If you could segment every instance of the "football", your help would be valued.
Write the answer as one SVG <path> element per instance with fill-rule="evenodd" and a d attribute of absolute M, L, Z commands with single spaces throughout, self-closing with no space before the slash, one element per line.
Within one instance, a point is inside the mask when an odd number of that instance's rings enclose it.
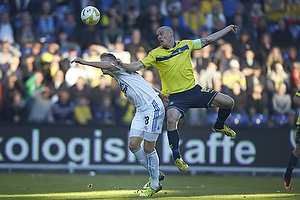
<path fill-rule="evenodd" d="M 94 25 L 98 23 L 100 19 L 100 12 L 96 7 L 92 6 L 88 6 L 84 8 L 83 8 L 81 12 L 81 19 L 84 24 L 89 25 Z"/>

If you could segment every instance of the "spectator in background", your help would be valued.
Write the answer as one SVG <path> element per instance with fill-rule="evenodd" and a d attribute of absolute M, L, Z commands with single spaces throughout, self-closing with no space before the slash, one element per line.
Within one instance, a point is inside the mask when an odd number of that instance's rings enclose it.
<path fill-rule="evenodd" d="M 236 23 L 239 28 L 238 31 L 236 35 L 233 36 L 235 37 L 231 37 L 229 38 L 228 36 L 227 41 L 230 42 L 232 44 L 236 43 L 235 42 L 240 40 L 241 34 L 241 30 L 245 29 L 246 28 L 244 24 L 243 18 L 241 14 L 235 14 L 233 20 L 235 25 Z"/>
<path fill-rule="evenodd" d="M 113 45 L 117 42 L 122 42 L 124 33 L 122 29 L 118 26 L 116 19 L 112 18 L 108 19 L 110 20 L 109 26 L 105 28 L 104 29 L 102 35 L 103 33 L 103 41 L 106 47 L 110 50 L 114 49 L 114 47 Z"/>
<path fill-rule="evenodd" d="M 293 70 L 291 72 L 291 82 L 290 86 L 291 86 L 290 92 L 291 96 L 292 96 L 297 92 L 300 87 L 299 88 L 300 80 L 300 61 L 294 61 L 292 65 L 293 65 Z M 294 106 L 296 105 L 293 105 L 293 108 L 296 109 Z"/>
<path fill-rule="evenodd" d="M 220 0 L 201 0 L 200 4 L 201 10 L 205 15 L 205 16 L 209 13 L 213 12 L 213 8 L 216 4 L 219 8 L 219 12 L 222 13 L 223 13 L 223 8 L 222 1 Z"/>
<path fill-rule="evenodd" d="M 249 30 L 245 28 L 240 31 L 240 39 L 234 42 L 236 43 L 233 44 L 234 48 L 233 53 L 241 59 L 244 59 L 245 57 L 245 53 L 248 49 L 252 49 L 253 53 L 254 52 L 256 51 L 256 47 L 254 41 L 253 43 L 252 35 L 251 35 Z"/>
<path fill-rule="evenodd" d="M 295 111 L 291 108 L 292 102 L 291 95 L 288 93 L 287 92 L 285 83 L 280 83 L 280 84 L 277 89 L 272 98 L 273 111 L 275 115 L 284 115 L 288 116 L 289 121 L 288 124 L 292 126 L 295 122 Z"/>
<path fill-rule="evenodd" d="M 257 30 L 259 22 L 259 20 L 265 16 L 265 15 L 262 9 L 262 5 L 258 2 L 253 2 L 251 6 L 250 12 L 249 15 L 250 15 L 249 20 L 248 27 L 251 29 Z"/>
<path fill-rule="evenodd" d="M 16 44 L 15 43 L 14 35 L 14 31 L 11 23 L 10 18 L 9 12 L 4 12 L 1 14 L 0 31 L 0 41 L 5 41 L 12 45 Z"/>
<path fill-rule="evenodd" d="M 293 25 L 299 25 L 300 23 L 299 13 L 300 11 L 300 2 L 296 0 L 287 0 L 289 1 L 285 1 L 285 8 L 284 19 L 286 20 L 288 28 L 289 27 Z"/>
<path fill-rule="evenodd" d="M 129 63 L 131 58 L 131 56 L 129 52 L 127 51 L 125 51 L 125 46 L 123 42 L 116 42 L 114 46 L 115 47 L 115 51 L 112 53 L 123 62 L 125 63 Z"/>
<path fill-rule="evenodd" d="M 171 26 L 174 31 L 174 38 L 175 40 L 179 40 L 190 39 L 194 37 L 194 34 L 191 28 L 187 26 L 183 25 L 180 24 L 180 18 L 177 16 L 173 16 L 171 19 Z M 157 37 L 155 33 L 156 44 L 157 45 L 152 47 L 156 47 L 159 46 L 157 39 Z M 160 27 L 153 27 L 153 29 L 152 30 L 156 32 L 156 30 Z"/>
<path fill-rule="evenodd" d="M 101 18 L 100 22 L 101 28 L 103 28 L 108 27 L 110 22 L 110 18 L 112 18 L 116 20 L 117 22 L 117 24 L 122 24 L 122 15 L 121 15 L 119 10 L 120 8 L 117 2 L 112 2 L 109 6 L 108 10 L 104 12 L 101 14 Z"/>
<path fill-rule="evenodd" d="M 210 45 L 208 45 L 204 48 L 200 50 L 194 50 L 192 54 L 192 62 L 194 66 L 194 68 L 199 74 L 202 69 L 206 70 L 209 62 L 213 61 L 213 57 L 212 52 L 213 48 L 211 43 Z"/>
<path fill-rule="evenodd" d="M 23 97 L 21 92 L 17 90 L 15 90 L 12 95 L 12 101 L 8 102 L 4 108 L 4 120 L 6 120 L 15 124 L 25 123 L 27 120 L 27 110 L 28 108 L 25 100 Z"/>
<path fill-rule="evenodd" d="M 190 27 L 193 31 L 194 35 L 199 35 L 199 31 L 205 26 L 206 26 L 205 15 L 199 10 L 200 6 L 197 6 L 197 3 L 192 2 L 190 6 L 190 9 L 184 12 L 183 15 L 185 20 L 185 24 Z"/>
<path fill-rule="evenodd" d="M 147 12 L 142 12 L 140 16 L 138 18 L 138 26 L 141 30 L 145 30 L 146 31 L 142 33 L 145 34 L 149 31 L 149 24 L 156 23 L 158 23 L 158 26 L 160 26 L 162 25 L 164 21 L 164 16 L 159 12 L 159 8 L 156 4 L 152 4 L 147 8 Z"/>
<path fill-rule="evenodd" d="M 24 82 L 25 83 L 29 77 L 30 78 L 34 73 L 34 71 L 39 70 L 41 69 L 35 69 L 34 64 L 33 66 L 34 60 L 35 58 L 32 56 L 28 56 L 30 57 L 26 57 L 25 63 L 26 64 L 22 66 L 22 70 L 23 78 L 22 82 Z"/>
<path fill-rule="evenodd" d="M 290 77 L 284 70 L 284 68 L 282 64 L 283 63 L 277 62 L 274 64 L 275 69 L 273 71 L 272 69 L 270 75 L 268 78 L 268 90 L 273 93 L 274 93 L 278 90 L 281 83 L 284 83 L 286 88 L 284 89 L 289 92 L 290 88 Z"/>
<path fill-rule="evenodd" d="M 50 98 L 50 91 L 49 87 L 45 87 L 47 86 L 40 88 L 33 92 L 31 95 L 32 100 L 31 107 L 29 114 L 28 121 L 32 123 L 38 123 L 36 124 L 47 123 L 54 123 L 54 118 L 52 112 L 52 104 Z"/>
<path fill-rule="evenodd" d="M 181 27 L 182 27 L 186 26 L 185 21 L 185 19 L 183 15 L 181 10 L 181 6 L 178 6 L 178 4 L 173 3 L 168 10 L 169 11 L 165 14 L 163 14 L 164 18 L 164 20 L 163 24 L 169 26 L 171 26 L 171 19 L 174 17 L 178 17 L 179 19 L 179 23 Z M 162 2 L 163 4 L 163 1 Z"/>
<path fill-rule="evenodd" d="M 138 61 L 136 57 L 136 53 L 140 47 L 142 47 L 147 51 L 145 52 L 149 52 L 151 48 L 148 42 L 143 38 L 142 37 L 141 30 L 137 28 L 135 28 L 132 32 L 132 42 L 131 42 L 127 45 L 126 49 L 131 55 L 131 62 L 133 62 Z"/>
<path fill-rule="evenodd" d="M 262 78 L 261 73 L 262 71 L 260 63 L 256 60 L 255 55 L 255 54 L 252 49 L 249 49 L 245 51 L 245 58 L 241 59 L 240 66 L 241 71 L 242 71 L 246 78 L 247 88 L 248 91 L 252 90 L 254 84 L 263 83 L 261 84 L 265 85 L 265 79 Z"/>
<path fill-rule="evenodd" d="M 258 113 L 265 114 L 269 115 L 268 104 L 268 95 L 264 89 L 264 85 L 260 83 L 258 84 L 254 84 L 250 94 L 248 96 L 248 103 L 247 108 L 248 106 L 248 112 L 250 116 L 251 116 Z"/>
<path fill-rule="evenodd" d="M 128 12 L 122 16 L 122 29 L 124 32 L 124 36 L 130 36 L 131 33 L 134 28 L 137 27 L 138 23 L 138 19 L 139 15 L 137 11 L 136 11 L 134 6 L 131 6 Z M 145 23 L 144 21 L 143 23 Z"/>
<path fill-rule="evenodd" d="M 14 75 L 17 77 L 17 80 L 22 81 L 23 79 L 22 69 L 19 66 L 20 62 L 20 58 L 16 56 L 14 56 L 10 59 L 9 64 L 2 65 L 2 76 L 3 74 L 2 82 L 5 83 L 6 83 L 9 76 Z"/>
<path fill-rule="evenodd" d="M 267 74 L 267 76 L 270 76 L 272 70 L 275 70 L 275 63 L 279 63 L 283 64 L 283 59 L 281 49 L 277 46 L 273 46 L 270 52 L 267 57 L 263 66 L 263 72 Z"/>
<path fill-rule="evenodd" d="M 228 92 L 225 93 L 228 94 L 229 90 L 231 90 L 233 89 L 233 85 L 235 82 L 239 82 L 242 91 L 246 91 L 247 87 L 246 83 L 246 79 L 244 75 L 240 70 L 240 66 L 239 62 L 235 59 L 232 59 L 229 64 L 230 67 L 231 68 L 225 71 L 224 72 L 222 78 L 223 85 L 226 89 L 224 90 Z"/>
<path fill-rule="evenodd" d="M 253 28 L 255 39 L 256 44 L 259 45 L 262 41 L 262 36 L 267 35 L 265 34 L 270 34 L 269 27 L 268 29 L 268 24 L 266 18 L 263 16 L 258 19 L 257 27 L 254 30 Z"/>
<path fill-rule="evenodd" d="M 22 55 L 21 60 L 21 65 L 23 69 L 26 64 L 26 60 L 27 58 L 32 56 L 33 58 L 33 68 L 37 70 L 41 70 L 42 65 L 42 61 L 41 54 L 42 46 L 40 42 L 35 42 L 33 45 L 30 53 L 25 55 Z"/>
<path fill-rule="evenodd" d="M 103 98 L 106 96 L 108 96 L 114 101 L 116 94 L 115 96 L 115 91 L 108 82 L 105 76 L 103 74 L 99 79 L 99 84 L 91 89 L 90 102 L 91 100 L 90 105 L 93 113 L 95 117 L 96 115 L 96 114 L 100 109 L 103 104 Z M 114 105 L 114 102 L 113 103 Z"/>
<path fill-rule="evenodd" d="M 206 16 L 206 26 L 208 30 L 208 34 L 210 34 L 214 31 L 216 26 L 216 22 L 219 20 L 221 20 L 223 24 L 226 24 L 226 19 L 225 15 L 221 12 L 220 11 L 220 5 L 216 4 L 212 6 L 212 11 L 207 13 Z"/>
<path fill-rule="evenodd" d="M 64 90 L 68 90 L 69 86 L 68 88 L 67 84 L 64 79 L 64 72 L 60 69 L 58 69 L 55 74 L 51 82 L 49 82 L 48 86 L 49 86 L 51 93 L 52 97 L 54 95 L 56 95 L 60 92 L 58 91 Z"/>
<path fill-rule="evenodd" d="M 159 29 L 159 22 L 152 22 L 150 25 L 150 30 L 149 30 L 144 34 L 145 38 L 148 42 L 151 48 L 155 48 L 155 47 L 159 46 L 159 45 L 156 35 L 156 31 L 158 27 Z"/>
<path fill-rule="evenodd" d="M 119 94 L 115 100 L 116 100 L 116 107 L 118 111 L 117 114 L 117 123 L 123 125 L 129 125 L 131 122 L 134 116 L 135 112 L 135 108 L 134 104 L 129 101 L 128 100 L 125 96 L 124 93 L 120 90 Z"/>
<path fill-rule="evenodd" d="M 25 91 L 25 99 L 27 102 L 30 101 L 30 98 L 33 92 L 40 89 L 44 87 L 44 82 L 43 84 L 44 78 L 44 76 L 42 72 L 41 71 L 38 71 L 34 72 L 33 76 L 30 77 L 25 83 L 26 90 Z"/>
<path fill-rule="evenodd" d="M 44 81 L 46 85 L 49 85 L 52 81 L 53 83 L 53 78 L 58 70 L 62 69 L 61 68 L 59 64 L 61 60 L 61 58 L 59 54 L 54 54 L 51 62 L 44 65 L 42 69 L 44 76 Z"/>
<path fill-rule="evenodd" d="M 83 78 L 85 82 L 87 82 L 89 77 L 87 71 L 85 67 L 77 63 L 75 68 L 69 68 L 65 75 L 65 80 L 68 87 L 70 87 L 76 84 L 78 80 L 78 77 L 82 77 Z"/>
<path fill-rule="evenodd" d="M 0 68 L 5 64 L 9 63 L 9 62 L 12 58 L 14 56 L 21 57 L 21 52 L 15 47 L 6 41 L 5 40 L 3 41 L 2 39 L 1 44 L 0 61 Z"/>
<path fill-rule="evenodd" d="M 55 121 L 55 123 L 60 124 L 65 124 L 69 125 L 74 123 L 74 112 L 75 104 L 70 99 L 70 93 L 68 89 L 66 87 L 65 89 L 61 89 L 58 93 L 59 97 L 59 100 L 54 104 L 52 108 L 53 110 L 53 114 Z"/>
<path fill-rule="evenodd" d="M 140 15 L 140 1 L 138 0 L 119 0 L 119 7 L 120 15 L 122 16 L 127 15 L 125 14 L 129 12 L 131 7 L 134 7 L 134 10 L 136 10 L 136 14 L 139 15 Z"/>
<path fill-rule="evenodd" d="M 268 33 L 264 33 L 261 38 L 258 45 L 257 50 L 257 54 L 256 52 L 257 58 L 262 67 L 265 67 L 267 58 L 269 55 L 273 47 L 271 35 Z M 266 69 L 264 69 L 263 72 L 266 73 Z"/>
<path fill-rule="evenodd" d="M 144 70 L 142 77 L 151 85 L 149 86 L 151 86 L 160 90 L 161 90 L 161 85 L 157 83 L 156 83 L 153 71 L 151 69 L 148 69 Z"/>
<path fill-rule="evenodd" d="M 264 11 L 265 11 L 268 22 L 273 24 L 277 23 L 278 20 L 283 19 L 284 19 L 285 5 L 285 4 L 284 0 L 275 0 L 277 1 L 271 0 L 264 0 L 263 3 Z"/>
<path fill-rule="evenodd" d="M 288 52 L 288 56 L 284 61 L 284 65 L 283 63 L 284 68 L 287 73 L 291 73 L 292 72 L 294 68 L 293 63 L 297 61 L 300 61 L 299 57 L 298 56 L 298 51 L 296 47 L 295 46 L 291 46 L 290 48 L 289 46 Z"/>
<path fill-rule="evenodd" d="M 16 76 L 12 74 L 8 77 L 7 82 L 3 83 L 2 86 L 3 104 L 5 105 L 9 105 L 12 101 L 13 103 L 13 96 L 15 92 L 15 91 L 19 91 L 23 95 L 25 88 L 24 90 L 24 86 L 21 80 L 18 80 Z"/>
<path fill-rule="evenodd" d="M 58 40 L 61 48 L 64 49 L 74 49 L 78 51 L 82 50 L 78 43 L 79 39 L 78 37 L 81 29 L 82 28 L 78 23 L 77 25 L 75 14 L 71 12 L 69 12 L 65 14 L 65 20 L 57 29 Z"/>
<path fill-rule="evenodd" d="M 59 45 L 57 42 L 50 42 L 47 47 L 47 50 L 43 53 L 42 53 L 41 57 L 42 65 L 49 64 L 53 61 L 54 55 L 59 53 L 60 46 Z"/>
<path fill-rule="evenodd" d="M 95 115 L 94 119 L 97 124 L 106 125 L 115 125 L 116 123 L 116 119 L 117 115 L 116 112 L 117 112 L 113 104 L 112 100 L 110 96 L 104 96 L 103 99 L 103 103 L 99 110 L 96 113 L 96 117 Z"/>
<path fill-rule="evenodd" d="M 227 42 L 223 44 L 219 48 L 216 53 L 216 57 L 219 61 L 219 71 L 223 74 L 226 70 L 230 69 L 230 65 L 229 64 L 232 59 L 239 60 L 238 56 L 236 56 L 233 52 L 233 48 L 231 44 Z"/>
<path fill-rule="evenodd" d="M 76 84 L 70 87 L 70 97 L 71 101 L 75 102 L 77 106 L 78 102 L 79 104 L 80 97 L 84 96 L 85 98 L 89 99 L 90 97 L 91 92 L 91 88 L 87 85 L 86 81 L 83 77 L 79 76 L 77 80 Z"/>
<path fill-rule="evenodd" d="M 37 37 L 36 27 L 33 24 L 32 16 L 27 12 L 23 12 L 21 16 L 23 24 L 22 25 L 22 26 L 15 29 L 14 36 L 16 40 L 17 43 L 20 44 L 20 48 L 22 49 L 22 48 L 24 49 L 27 43 L 33 43 L 36 41 Z"/>
<path fill-rule="evenodd" d="M 81 31 L 79 35 L 79 44 L 82 50 L 86 50 L 87 49 L 92 45 L 102 45 L 104 44 L 101 38 L 101 36 L 102 34 L 100 29 L 96 25 L 93 25 L 89 26 L 84 26 Z"/>
<path fill-rule="evenodd" d="M 86 125 L 91 123 L 93 119 L 92 113 L 90 108 L 88 99 L 84 96 L 80 96 L 79 98 L 78 96 L 78 104 L 75 106 L 74 111 L 75 122 L 78 124 L 82 125 Z"/>
<path fill-rule="evenodd" d="M 75 49 L 71 48 L 70 50 L 69 48 L 68 56 L 64 58 L 59 62 L 60 68 L 65 74 L 68 70 L 68 69 L 72 67 L 72 68 L 76 67 L 76 64 L 70 62 L 78 56 L 78 51 Z"/>
<path fill-rule="evenodd" d="M 228 24 L 234 23 L 234 19 L 233 21 L 234 16 L 236 13 L 236 9 L 239 4 L 240 4 L 242 3 L 238 0 L 224 0 L 223 2 L 222 0 L 224 15 L 225 15 L 227 24 Z"/>
<path fill-rule="evenodd" d="M 234 99 L 235 103 L 235 105 L 232 110 L 232 113 L 240 113 L 247 114 L 247 112 L 248 100 L 246 91 L 242 90 L 241 87 L 240 82 L 237 81 L 233 83 L 232 88 L 233 89 L 229 90 L 228 95 Z"/>
<path fill-rule="evenodd" d="M 207 65 L 206 69 L 201 69 L 200 73 L 199 71 L 199 76 L 198 81 L 199 85 L 200 85 L 205 88 L 212 89 L 213 89 L 214 85 L 214 80 L 217 79 L 221 79 L 222 77 L 222 75 L 220 71 L 218 71 L 218 64 L 216 59 L 212 59 L 214 60 L 209 61 Z"/>
<path fill-rule="evenodd" d="M 53 11 L 53 8 L 50 0 L 44 0 L 41 6 L 40 13 L 38 13 L 38 20 L 37 18 L 38 24 L 37 29 L 38 35 L 40 39 L 45 40 L 45 42 L 53 41 L 56 40 L 56 23 L 55 18 L 52 11 Z"/>
<path fill-rule="evenodd" d="M 274 46 L 278 46 L 284 53 L 288 51 L 288 48 L 294 45 L 294 40 L 293 36 L 290 31 L 286 25 L 286 23 L 284 19 L 281 19 L 277 21 L 278 26 L 278 30 L 275 31 L 272 35 L 272 39 Z M 284 41 L 283 39 L 284 37 Z"/>

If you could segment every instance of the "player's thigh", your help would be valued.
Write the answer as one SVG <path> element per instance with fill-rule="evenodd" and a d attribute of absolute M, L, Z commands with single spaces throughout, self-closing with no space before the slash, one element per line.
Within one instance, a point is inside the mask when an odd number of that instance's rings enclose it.
<path fill-rule="evenodd" d="M 211 105 L 213 107 L 219 107 L 225 109 L 232 109 L 234 105 L 234 100 L 228 95 L 222 93 L 218 93 L 214 99 Z"/>

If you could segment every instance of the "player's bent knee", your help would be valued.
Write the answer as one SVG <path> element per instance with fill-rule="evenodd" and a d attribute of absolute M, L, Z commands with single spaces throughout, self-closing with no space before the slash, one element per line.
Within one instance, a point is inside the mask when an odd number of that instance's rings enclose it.
<path fill-rule="evenodd" d="M 129 143 L 128 148 L 131 150 L 129 151 L 134 151 L 138 149 L 140 146 L 139 144 Z"/>

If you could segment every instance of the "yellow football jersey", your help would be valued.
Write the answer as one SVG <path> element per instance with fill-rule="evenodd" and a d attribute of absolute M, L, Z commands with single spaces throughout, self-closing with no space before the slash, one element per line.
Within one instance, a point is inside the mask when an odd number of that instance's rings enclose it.
<path fill-rule="evenodd" d="M 296 124 L 299 125 L 300 125 L 300 116 L 299 114 Z M 299 88 L 295 95 L 299 97 L 300 97 L 300 90 Z"/>
<path fill-rule="evenodd" d="M 202 49 L 200 38 L 196 40 L 188 40 L 176 41 L 174 47 L 169 49 L 166 49 L 160 46 L 150 51 L 148 55 L 140 61 L 147 67 L 154 65 L 157 68 L 161 78 L 162 86 L 162 94 L 168 95 L 169 94 L 181 92 L 189 90 L 195 86 L 195 81 L 193 69 L 191 62 L 191 52 L 195 49 Z"/>

